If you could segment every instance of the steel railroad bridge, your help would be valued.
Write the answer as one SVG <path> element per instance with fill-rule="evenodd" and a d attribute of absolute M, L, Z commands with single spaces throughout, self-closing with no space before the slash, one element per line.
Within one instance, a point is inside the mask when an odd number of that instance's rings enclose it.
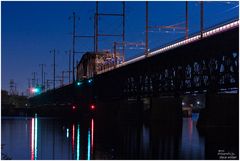
<path fill-rule="evenodd" d="M 155 50 L 149 51 L 149 53 L 117 65 L 106 70 L 100 71 L 92 78 L 88 80 L 84 80 L 79 83 L 75 82 L 69 85 L 40 94 L 29 99 L 33 106 L 63 106 L 75 104 L 82 104 L 87 105 L 98 100 L 111 100 L 136 99 L 140 100 L 143 98 L 165 96 L 175 96 L 190 93 L 220 93 L 235 90 L 238 95 L 239 75 L 239 27 L 239 19 L 210 29 L 200 34 L 195 35 L 186 39 L 175 42 Z"/>

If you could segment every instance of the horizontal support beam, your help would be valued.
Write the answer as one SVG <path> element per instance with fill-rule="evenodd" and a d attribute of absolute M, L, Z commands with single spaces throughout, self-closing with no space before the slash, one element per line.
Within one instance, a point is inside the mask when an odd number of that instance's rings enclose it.
<path fill-rule="evenodd" d="M 145 46 L 145 43 L 141 42 L 116 42 L 116 45 L 121 45 L 134 46 Z"/>
<path fill-rule="evenodd" d="M 120 34 L 99 34 L 96 36 L 119 36 L 119 37 L 124 35 Z"/>
<path fill-rule="evenodd" d="M 81 38 L 94 38 L 94 36 L 76 36 L 74 37 Z"/>
<path fill-rule="evenodd" d="M 55 77 L 58 78 L 68 78 L 68 76 L 63 76 L 65 77 L 59 76 Z"/>
<path fill-rule="evenodd" d="M 78 51 L 80 52 L 73 52 L 76 53 L 87 53 L 83 51 Z"/>
<path fill-rule="evenodd" d="M 105 13 L 96 14 L 99 16 L 124 16 L 124 14 L 109 14 Z"/>

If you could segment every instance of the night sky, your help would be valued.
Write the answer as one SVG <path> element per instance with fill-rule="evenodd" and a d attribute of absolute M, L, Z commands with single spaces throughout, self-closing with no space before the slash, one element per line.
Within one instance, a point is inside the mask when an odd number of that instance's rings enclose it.
<path fill-rule="evenodd" d="M 72 20 L 68 18 L 75 12 L 79 18 L 77 21 L 76 31 L 77 35 L 93 35 L 93 19 L 95 11 L 95 2 L 56 2 L 32 2 L 28 1 L 24 2 L 16 2 L 6 1 L 1 3 L 1 68 L 1 88 L 5 90 L 9 90 L 9 83 L 10 79 L 14 79 L 19 93 L 24 92 L 25 95 L 28 87 L 28 80 L 33 78 L 32 72 L 37 72 L 38 83 L 41 83 L 41 69 L 39 64 L 46 64 L 45 72 L 47 72 L 46 79 L 52 79 L 53 71 L 53 56 L 49 51 L 54 48 L 57 50 L 56 59 L 57 76 L 60 76 L 62 70 L 68 70 L 68 55 L 64 52 L 72 48 Z M 185 21 L 185 2 L 149 2 L 149 25 L 171 25 L 183 22 Z M 145 42 L 145 2 L 126 2 L 126 31 L 125 33 L 127 42 Z M 208 28 L 217 24 L 239 17 L 239 1 L 232 1 L 230 2 L 204 2 L 204 28 Z M 149 48 L 152 49 L 158 47 L 167 43 L 185 36 L 184 31 L 177 31 L 153 30 L 151 29 L 149 33 Z M 120 18 L 101 17 L 99 21 L 99 33 L 120 34 L 122 22 Z M 189 2 L 189 33 L 192 34 L 198 32 L 200 28 L 200 3 L 195 1 Z M 99 13 L 121 13 L 121 2 L 99 2 Z M 93 39 L 77 39 L 76 46 L 76 51 L 93 51 Z M 116 38 L 100 38 L 99 48 L 103 50 L 113 50 L 113 41 L 119 41 L 122 39 Z M 135 50 L 125 50 L 126 58 L 127 59 L 143 54 L 144 50 L 141 49 Z M 82 54 L 77 54 L 75 59 L 80 60 Z M 64 82 L 68 82 L 67 77 Z"/>

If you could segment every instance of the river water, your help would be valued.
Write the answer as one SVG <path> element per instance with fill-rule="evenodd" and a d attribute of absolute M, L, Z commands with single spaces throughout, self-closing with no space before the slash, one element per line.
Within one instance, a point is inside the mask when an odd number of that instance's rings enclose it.
<path fill-rule="evenodd" d="M 2 117 L 1 124 L 1 135 L 2 153 L 14 159 L 23 159 L 27 160 L 40 159 L 57 160 L 102 159 L 213 159 L 211 158 L 219 159 L 220 152 L 231 153 L 232 159 L 238 158 L 238 137 L 234 138 L 226 130 L 217 134 L 217 138 L 214 133 L 201 135 L 196 127 L 197 118 L 183 118 L 183 122 L 180 127 L 168 126 L 157 122 L 153 123 L 135 122 L 113 122 L 111 121 L 102 123 L 92 118 L 86 120 L 76 121 L 71 121 L 49 118 L 36 117 Z"/>

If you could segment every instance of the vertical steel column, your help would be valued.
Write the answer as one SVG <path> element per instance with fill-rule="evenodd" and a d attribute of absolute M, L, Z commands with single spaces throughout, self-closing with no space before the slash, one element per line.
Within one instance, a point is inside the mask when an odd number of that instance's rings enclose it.
<path fill-rule="evenodd" d="M 123 5 L 122 9 L 124 10 L 122 11 L 123 17 L 123 30 L 122 28 L 123 32 L 122 30 L 123 34 L 122 36 L 123 46 L 123 50 L 122 48 L 123 52 L 122 50 L 123 54 L 123 63 L 125 60 L 125 1 L 121 2 L 124 3 L 121 5 Z"/>
<path fill-rule="evenodd" d="M 188 39 L 188 1 L 186 1 L 186 21 L 185 28 L 186 26 L 185 30 L 186 29 L 185 33 L 186 33 L 185 39 Z"/>
<path fill-rule="evenodd" d="M 61 82 L 61 86 L 63 86 L 64 82 L 64 75 L 65 71 L 62 71 L 62 77 Z"/>
<path fill-rule="evenodd" d="M 117 43 L 115 41 L 114 43 L 114 66 L 116 69 L 117 62 L 116 49 L 116 47 Z"/>
<path fill-rule="evenodd" d="M 31 94 L 31 79 L 28 79 L 28 96 L 32 95 Z"/>
<path fill-rule="evenodd" d="M 53 82 L 53 86 L 55 90 L 55 71 L 56 73 L 55 68 L 55 64 L 56 66 L 55 61 L 55 49 L 53 50 L 54 60 L 54 65 L 53 63 L 54 67 L 54 71 Z"/>
<path fill-rule="evenodd" d="M 35 87 L 36 85 L 36 81 L 35 83 L 36 79 L 36 72 L 33 72 L 33 73 L 32 86 Z"/>
<path fill-rule="evenodd" d="M 72 48 L 73 60 L 73 64 L 72 69 L 73 67 L 72 72 L 73 70 L 73 76 L 72 74 L 73 78 L 73 83 L 75 80 L 75 36 L 76 38 L 75 31 L 75 25 L 76 21 L 75 23 L 76 19 L 76 16 L 74 11 L 73 14 L 73 44 Z"/>
<path fill-rule="evenodd" d="M 94 47 L 93 47 L 95 54 L 96 52 L 96 12 L 94 15 Z"/>
<path fill-rule="evenodd" d="M 203 38 L 203 34 L 204 26 L 203 22 L 204 20 L 204 14 L 203 1 L 201 1 L 200 4 L 200 26 L 201 24 L 200 29 L 201 38 Z"/>
<path fill-rule="evenodd" d="M 95 21 L 95 40 L 96 38 L 95 43 L 96 43 L 95 46 L 96 44 L 95 49 L 95 53 L 99 52 L 98 51 L 98 1 L 96 1 L 96 8 Z"/>
<path fill-rule="evenodd" d="M 52 53 L 53 53 L 53 87 L 55 91 L 55 65 L 56 67 L 55 60 L 55 49 L 54 49 L 49 52 Z"/>
<path fill-rule="evenodd" d="M 43 90 L 45 91 L 46 87 L 45 88 L 46 83 L 46 79 L 45 81 L 46 75 L 48 73 L 44 72 L 44 86 L 43 84 L 44 88 Z"/>
<path fill-rule="evenodd" d="M 69 72 L 68 70 L 69 74 L 68 73 L 69 76 L 69 85 L 70 83 L 71 68 L 71 50 L 69 50 L 69 70 L 68 68 Z"/>
<path fill-rule="evenodd" d="M 147 57 L 148 53 L 148 1 L 146 1 L 146 21 L 145 32 L 146 34 L 145 37 L 146 35 L 145 40 L 145 54 Z"/>
<path fill-rule="evenodd" d="M 43 77 L 44 73 L 43 66 L 44 68 L 45 64 L 39 64 L 40 68 L 41 66 L 41 71 L 42 83 L 42 87 L 44 84 L 44 80 L 43 78 L 44 76 Z"/>

